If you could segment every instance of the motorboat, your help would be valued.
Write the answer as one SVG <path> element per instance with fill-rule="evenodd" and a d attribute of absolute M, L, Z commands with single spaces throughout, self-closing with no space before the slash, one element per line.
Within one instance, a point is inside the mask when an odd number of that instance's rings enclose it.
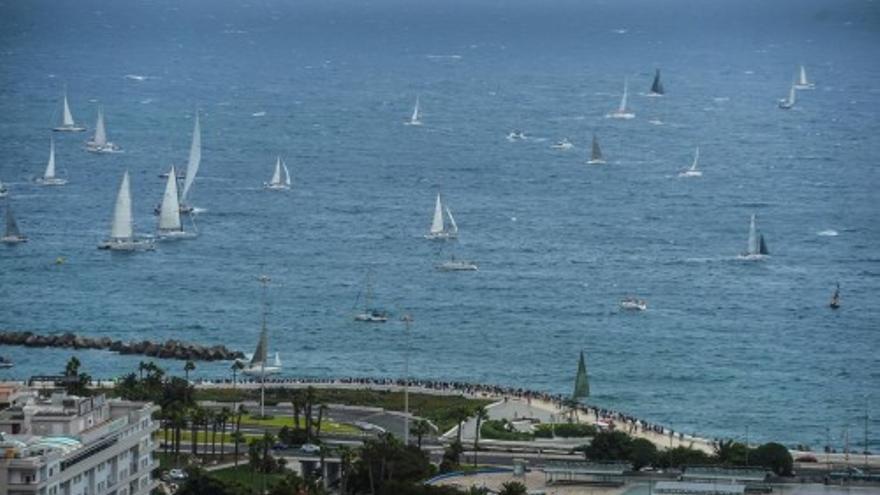
<path fill-rule="evenodd" d="M 620 308 L 624 310 L 637 311 L 647 311 L 648 304 L 646 300 L 633 297 L 626 297 L 620 301 Z"/>
<path fill-rule="evenodd" d="M 563 138 L 563 139 L 559 141 L 553 145 L 552 146 L 553 149 L 566 150 L 573 148 L 574 146 L 567 138 Z"/>
<path fill-rule="evenodd" d="M 1 356 L 0 357 L 0 369 L 8 369 L 13 367 L 14 363 L 10 360 L 5 357 Z"/>
<path fill-rule="evenodd" d="M 478 271 L 478 266 L 474 262 L 456 259 L 454 255 L 450 260 L 435 265 L 435 268 L 439 271 L 449 272 L 460 271 Z"/>
<path fill-rule="evenodd" d="M 514 141 L 518 141 L 527 139 L 527 138 L 524 132 L 520 130 L 512 130 L 507 136 L 507 140 L 512 142 Z"/>
<path fill-rule="evenodd" d="M 86 146 L 87 151 L 94 153 L 103 154 L 122 153 L 122 149 L 114 143 L 108 140 L 106 131 L 103 111 L 103 107 L 99 105 L 94 137 L 91 140 L 87 141 Z"/>
<path fill-rule="evenodd" d="M 59 186 L 67 184 L 67 180 L 56 176 L 55 155 L 54 139 L 50 139 L 50 150 L 49 157 L 43 176 L 37 178 L 35 182 L 40 185 L 47 186 Z"/>

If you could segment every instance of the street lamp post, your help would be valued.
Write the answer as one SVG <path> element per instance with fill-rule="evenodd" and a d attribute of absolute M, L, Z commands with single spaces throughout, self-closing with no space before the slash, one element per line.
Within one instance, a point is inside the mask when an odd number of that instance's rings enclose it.
<path fill-rule="evenodd" d="M 262 286 L 262 323 L 261 334 L 266 331 L 267 319 L 267 285 L 272 279 L 268 276 L 264 274 L 257 277 Z M 260 417 L 265 419 L 265 362 L 268 356 L 265 351 L 267 351 L 264 347 L 263 351 L 264 355 L 261 360 L 260 367 L 260 390 L 261 394 L 260 403 Z"/>

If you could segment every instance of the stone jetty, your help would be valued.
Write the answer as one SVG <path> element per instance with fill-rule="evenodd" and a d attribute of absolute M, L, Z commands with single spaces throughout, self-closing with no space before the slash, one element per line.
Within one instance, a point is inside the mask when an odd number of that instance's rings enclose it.
<path fill-rule="evenodd" d="M 241 352 L 229 350 L 224 345 L 204 346 L 172 339 L 162 342 L 154 342 L 147 340 L 125 342 L 104 337 L 93 338 L 70 333 L 42 335 L 27 331 L 0 331 L 0 345 L 13 345 L 31 347 L 52 347 L 76 349 L 93 349 L 113 351 L 122 354 L 134 354 L 167 359 L 195 360 L 208 361 L 243 359 L 245 355 Z"/>

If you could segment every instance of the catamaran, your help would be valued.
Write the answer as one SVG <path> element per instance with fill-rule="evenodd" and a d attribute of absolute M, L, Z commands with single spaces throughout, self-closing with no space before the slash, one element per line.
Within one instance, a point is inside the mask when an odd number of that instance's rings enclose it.
<path fill-rule="evenodd" d="M 98 244 L 98 249 L 129 252 L 155 249 L 152 240 L 143 240 L 135 238 L 134 233 L 130 180 L 128 170 L 124 174 L 117 196 L 109 239 Z"/>
<path fill-rule="evenodd" d="M 62 124 L 52 129 L 53 131 L 60 132 L 81 132 L 86 130 L 85 127 L 77 125 L 72 116 L 68 102 L 67 92 L 65 87 L 63 98 L 63 111 Z"/>
<path fill-rule="evenodd" d="M 665 91 L 660 79 L 660 69 L 655 69 L 655 74 L 651 88 L 648 96 L 656 97 L 665 95 Z"/>
<path fill-rule="evenodd" d="M 122 151 L 120 147 L 114 143 L 108 141 L 105 126 L 103 111 L 103 107 L 99 105 L 98 110 L 95 133 L 92 139 L 86 143 L 86 150 L 95 153 L 121 153 Z"/>
<path fill-rule="evenodd" d="M 636 115 L 627 109 L 628 95 L 628 82 L 626 77 L 624 80 L 624 88 L 623 93 L 620 104 L 618 109 L 606 115 L 607 118 L 624 119 L 633 119 Z"/>
<path fill-rule="evenodd" d="M 277 158 L 275 168 L 270 182 L 264 183 L 264 188 L 271 190 L 289 190 L 291 186 L 291 179 L 289 171 L 286 165 L 280 157 L 280 154 Z"/>
<path fill-rule="evenodd" d="M 795 105 L 796 99 L 796 86 L 794 82 L 793 82 L 790 88 L 789 94 L 787 98 L 779 100 L 778 107 L 786 110 L 791 109 Z"/>
<path fill-rule="evenodd" d="M 406 124 L 416 126 L 422 125 L 420 118 L 420 100 L 418 96 L 417 97 L 412 114 L 410 119 L 411 120 Z"/>
<path fill-rule="evenodd" d="M 12 212 L 11 206 L 7 203 L 5 218 L 5 231 L 4 236 L 0 238 L 0 242 L 7 244 L 17 244 L 27 242 L 27 237 L 21 234 Z"/>
<path fill-rule="evenodd" d="M 475 262 L 457 259 L 452 255 L 450 260 L 436 264 L 435 267 L 438 271 L 450 272 L 455 271 L 478 271 L 478 266 L 474 263 Z"/>
<path fill-rule="evenodd" d="M 794 87 L 799 90 L 811 90 L 815 88 L 815 84 L 808 81 L 806 74 L 805 68 L 802 64 L 800 67 L 798 79 Z"/>
<path fill-rule="evenodd" d="M 458 232 L 457 224 L 448 207 L 444 208 L 450 223 L 450 228 L 446 228 L 444 220 L 444 209 L 439 192 L 436 198 L 434 214 L 429 233 L 425 234 L 426 239 L 438 240 L 456 239 Z"/>
<path fill-rule="evenodd" d="M 586 162 L 589 164 L 602 164 L 606 163 L 603 157 L 599 143 L 595 134 L 594 133 L 592 139 L 591 154 L 590 159 Z"/>
<path fill-rule="evenodd" d="M 697 169 L 699 158 L 699 147 L 696 147 L 695 153 L 692 165 L 687 169 L 679 173 L 679 177 L 702 177 L 702 171 Z"/>
<path fill-rule="evenodd" d="M 354 315 L 354 320 L 356 321 L 372 323 L 385 323 L 388 319 L 388 313 L 384 310 L 372 306 L 372 298 L 373 296 L 371 280 L 371 274 L 367 273 L 366 286 L 364 292 L 364 302 L 363 311 Z M 357 297 L 360 298 L 360 293 Z"/>
<path fill-rule="evenodd" d="M 181 217 L 177 183 L 175 171 L 175 167 L 172 165 L 166 181 L 166 185 L 160 209 L 158 229 L 158 236 L 160 240 L 170 240 L 192 238 L 196 237 L 195 232 L 188 232 L 184 231 Z"/>
<path fill-rule="evenodd" d="M 754 213 L 751 217 L 748 240 L 747 250 L 739 256 L 743 259 L 752 260 L 760 260 L 767 256 L 769 253 L 763 234 L 759 232 L 756 226 L 756 216 Z"/>
<path fill-rule="evenodd" d="M 37 184 L 45 186 L 58 186 L 66 184 L 67 180 L 62 178 L 56 177 L 55 172 L 56 172 L 55 159 L 55 152 L 54 139 L 50 139 L 50 150 L 48 162 L 44 172 L 43 176 L 36 179 Z"/>

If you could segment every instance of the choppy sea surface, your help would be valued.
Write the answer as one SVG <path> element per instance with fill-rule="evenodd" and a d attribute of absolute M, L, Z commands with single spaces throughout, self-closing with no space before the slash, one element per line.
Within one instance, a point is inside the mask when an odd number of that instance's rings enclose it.
<path fill-rule="evenodd" d="M 880 444 L 880 195 L 880 119 L 880 7 L 876 2 L 520 1 L 180 2 L 165 0 L 131 2 L 38 0 L 0 3 L 0 174 L 28 244 L 0 248 L 0 328 L 157 340 L 175 338 L 251 351 L 259 332 L 260 273 L 269 273 L 271 352 L 279 352 L 289 376 L 402 376 L 405 338 L 400 322 L 369 326 L 351 321 L 368 270 L 373 272 L 376 301 L 397 315 L 413 313 L 411 373 L 417 377 L 492 383 L 565 393 L 571 389 L 579 350 L 585 350 L 593 394 L 589 402 L 701 435 L 812 444 L 861 443 L 867 402 L 872 450 Z M 203 163 L 193 190 L 199 239 L 161 245 L 155 252 L 121 256 L 94 249 L 106 235 L 122 171 L 131 171 L 137 231 L 152 234 L 164 184 L 157 174 L 186 161 L 195 108 L 201 112 Z M 82 150 L 87 134 L 56 134 L 57 164 L 69 185 L 42 189 L 31 183 L 46 164 L 51 126 L 59 120 L 61 94 L 66 84 L 75 118 L 93 129 L 97 103 L 104 105 L 109 137 L 126 153 L 99 157 Z M 17 363 L 0 380 L 61 370 L 71 350 L 6 348 L 0 352 Z M 442 192 L 460 227 L 460 241 L 444 244 L 425 240 L 436 193 Z M 90 351 L 78 353 L 92 376 L 112 377 L 133 369 L 141 357 Z M 753 212 L 772 254 L 762 262 L 740 261 Z M 805 64 L 816 89 L 800 92 L 794 110 L 778 110 L 799 64 Z M 294 178 L 288 193 L 264 191 L 277 155 L 284 156 Z M 453 254 L 479 263 L 478 273 L 439 273 L 432 266 Z M 619 102 L 624 78 L 629 81 L 632 121 L 605 119 Z M 632 293 L 649 300 L 648 312 L 621 313 L 617 302 Z M 608 164 L 586 165 L 591 133 L 597 133 Z M 229 363 L 199 363 L 195 377 L 227 377 Z M 703 178 L 678 178 L 699 145 Z M 644 96 L 658 67 L 668 94 L 660 99 Z M 423 126 L 404 126 L 417 95 L 421 102 Z M 844 307 L 832 312 L 827 301 L 839 281 Z M 569 151 L 550 148 L 565 136 L 576 145 Z M 511 143 L 505 136 L 516 128 L 529 138 Z M 178 372 L 182 362 L 161 363 Z"/>

